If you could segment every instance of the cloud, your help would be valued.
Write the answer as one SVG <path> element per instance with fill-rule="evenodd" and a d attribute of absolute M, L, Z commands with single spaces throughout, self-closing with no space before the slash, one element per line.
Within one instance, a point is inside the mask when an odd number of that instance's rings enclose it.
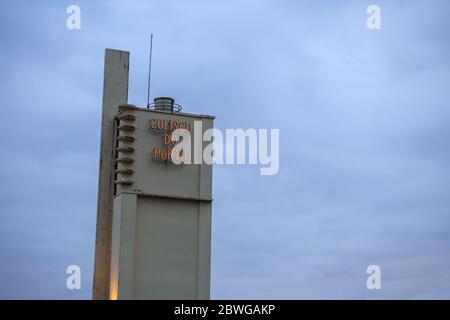
<path fill-rule="evenodd" d="M 314 3 L 303 1 L 268 2 L 138 1 L 80 2 L 83 29 L 71 32 L 65 28 L 66 6 L 72 3 L 41 2 L 29 5 L 12 4 L 1 13 L 0 26 L 4 48 L 0 54 L 4 80 L 0 91 L 3 101 L 0 213 L 0 298 L 91 298 L 95 229 L 100 112 L 102 95 L 103 51 L 107 47 L 131 51 L 129 102 L 145 105 L 149 33 L 155 33 L 152 95 L 173 95 L 187 112 L 215 115 L 217 128 L 280 128 L 281 145 L 280 172 L 274 177 L 261 177 L 256 166 L 218 166 L 214 168 L 212 298 L 360 298 L 365 299 L 410 298 L 449 298 L 449 228 L 449 153 L 447 145 L 450 95 L 447 87 L 449 82 L 447 2 L 439 1 L 430 5 L 422 1 L 395 2 L 379 1 L 383 16 L 381 31 L 368 31 L 365 26 L 367 4 L 356 1 Z M 76 292 L 65 289 L 65 268 L 72 263 L 82 266 L 82 291 Z M 382 291 L 366 290 L 366 267 L 377 263 L 382 269 Z"/>

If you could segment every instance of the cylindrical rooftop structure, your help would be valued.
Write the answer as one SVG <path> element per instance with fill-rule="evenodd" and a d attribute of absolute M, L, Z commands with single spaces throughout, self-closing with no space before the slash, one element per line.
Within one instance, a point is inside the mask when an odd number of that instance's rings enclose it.
<path fill-rule="evenodd" d="M 169 97 L 158 97 L 154 99 L 154 110 L 173 111 L 174 111 L 175 100 L 173 98 Z"/>

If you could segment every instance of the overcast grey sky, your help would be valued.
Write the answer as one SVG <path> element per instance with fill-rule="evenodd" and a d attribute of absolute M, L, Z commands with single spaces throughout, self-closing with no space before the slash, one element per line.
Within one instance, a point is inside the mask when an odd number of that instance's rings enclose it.
<path fill-rule="evenodd" d="M 131 51 L 129 103 L 145 106 L 149 33 L 155 34 L 152 83 L 154 96 L 172 95 L 186 112 L 216 115 L 217 128 L 280 128 L 280 170 L 277 176 L 260 176 L 257 166 L 218 166 L 214 167 L 211 298 L 284 298 L 288 299 L 325 298 L 387 299 L 392 298 L 450 298 L 450 124 L 450 26 L 448 1 L 179 1 L 116 1 L 2 1 L 0 16 L 0 51 L 2 123 L 0 170 L 0 298 L 91 298 L 96 212 L 104 48 L 112 48 Z M 82 290 L 67 291 L 65 268 L 72 263 L 82 268 Z M 372 3 L 381 7 L 382 29 L 374 32 L 366 28 L 366 7 Z M 382 269 L 382 289 L 370 291 L 366 288 L 366 268 L 375 263 Z M 66 29 L 66 7 L 72 3 L 81 6 L 81 30 Z"/>

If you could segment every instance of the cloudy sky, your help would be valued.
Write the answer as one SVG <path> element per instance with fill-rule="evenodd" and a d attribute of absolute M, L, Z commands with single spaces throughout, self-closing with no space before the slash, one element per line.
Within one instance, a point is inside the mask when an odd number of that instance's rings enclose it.
<path fill-rule="evenodd" d="M 91 298 L 95 232 L 104 49 L 111 48 L 131 51 L 129 103 L 145 106 L 149 33 L 154 33 L 152 96 L 171 95 L 189 112 L 215 115 L 217 128 L 280 128 L 280 170 L 276 176 L 260 176 L 257 165 L 214 167 L 211 298 L 341 299 L 450 298 L 450 89 L 449 1 L 319 1 L 103 1 L 3 1 L 0 13 L 0 50 L 2 126 L 0 165 L 0 298 Z M 82 271 L 82 290 L 66 290 L 67 265 L 78 264 Z M 366 289 L 366 267 L 375 264 L 382 270 L 382 290 Z M 382 30 L 368 30 L 366 8 L 373 3 L 381 8 Z M 81 7 L 81 30 L 66 29 L 67 7 L 73 3 Z"/>

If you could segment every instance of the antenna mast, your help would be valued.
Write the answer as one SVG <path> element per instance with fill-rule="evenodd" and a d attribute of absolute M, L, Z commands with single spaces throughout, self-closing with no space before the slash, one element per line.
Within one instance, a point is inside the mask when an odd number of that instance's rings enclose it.
<path fill-rule="evenodd" d="M 151 34 L 150 48 L 149 59 L 149 66 L 148 79 L 148 83 L 147 100 L 147 109 L 149 109 L 150 105 L 150 99 L 151 77 L 151 73 L 152 55 L 152 48 L 153 38 L 153 34 Z"/>

